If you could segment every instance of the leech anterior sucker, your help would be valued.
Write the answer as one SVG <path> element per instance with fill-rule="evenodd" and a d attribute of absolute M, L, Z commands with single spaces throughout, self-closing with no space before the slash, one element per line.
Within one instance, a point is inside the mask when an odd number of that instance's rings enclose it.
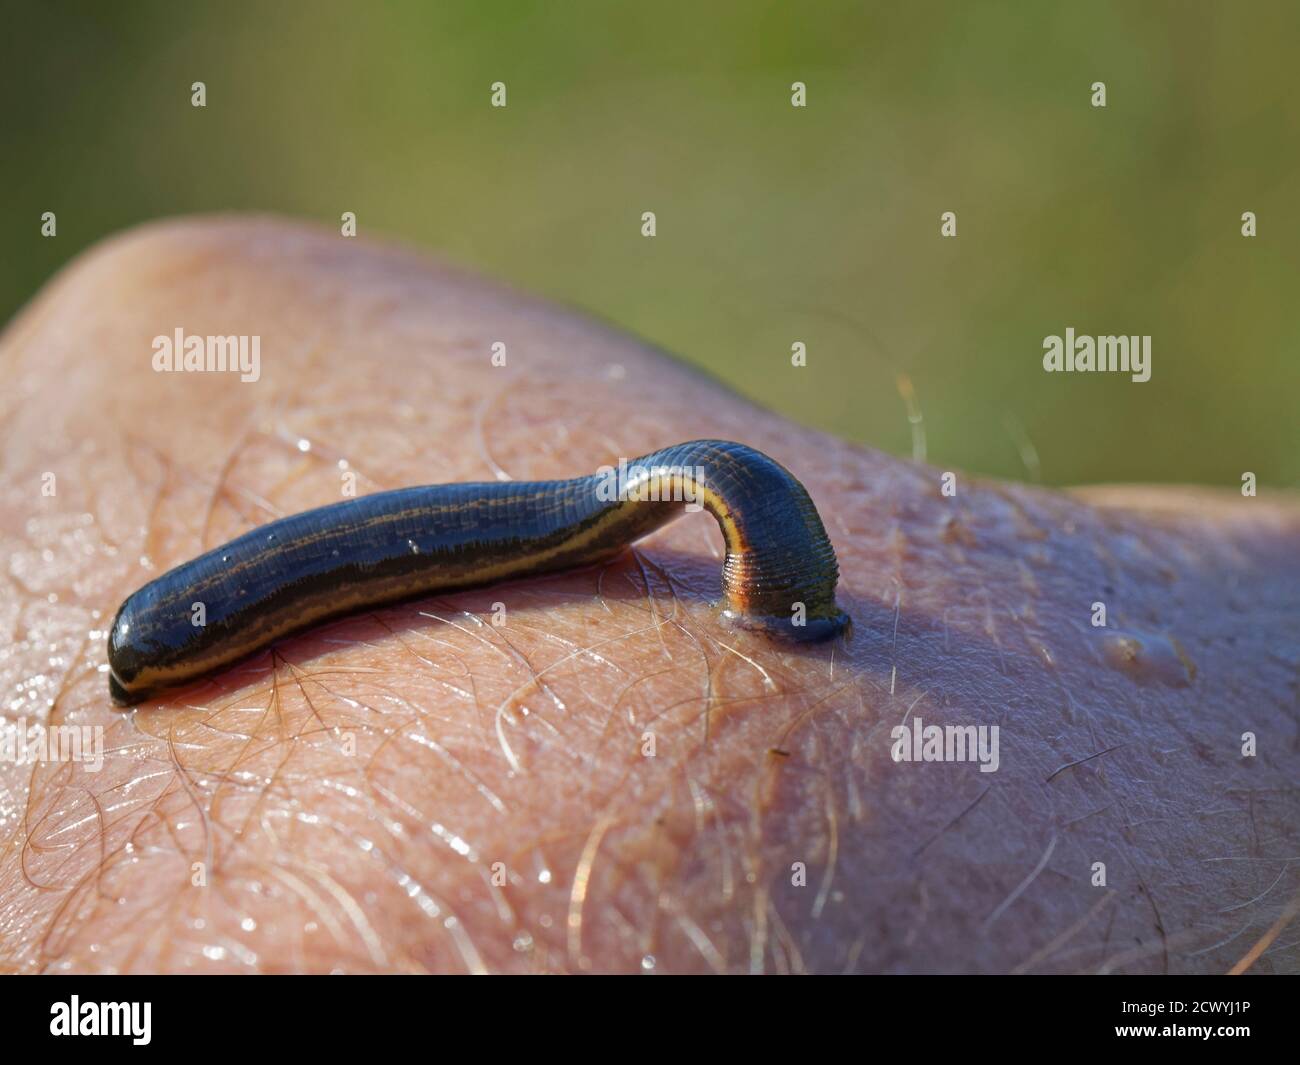
<path fill-rule="evenodd" d="M 743 445 L 714 439 L 676 445 L 586 477 L 549 482 L 461 483 L 386 491 L 314 509 L 264 525 L 171 570 L 132 593 L 119 609 L 108 638 L 110 696 L 118 705 L 134 705 L 172 687 L 196 681 L 324 620 L 406 599 L 603 562 L 682 512 L 685 502 L 697 502 L 716 517 L 725 538 L 722 615 L 733 623 L 797 641 L 823 640 L 844 630 L 850 619 L 836 606 L 837 560 L 817 510 L 800 482 L 770 457 Z"/>

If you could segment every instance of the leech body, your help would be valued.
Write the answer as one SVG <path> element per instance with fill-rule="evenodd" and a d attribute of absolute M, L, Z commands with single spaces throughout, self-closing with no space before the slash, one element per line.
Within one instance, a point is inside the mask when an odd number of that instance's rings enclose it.
<path fill-rule="evenodd" d="M 610 472 L 562 481 L 447 484 L 385 491 L 304 512 L 263 525 L 150 581 L 123 602 L 107 639 L 111 697 L 119 705 L 135 705 L 168 688 L 193 682 L 324 620 L 411 598 L 598 563 L 684 512 L 684 499 L 699 503 L 717 518 L 725 539 L 722 613 L 737 624 L 799 641 L 824 639 L 842 631 L 849 621 L 836 605 L 837 561 L 817 510 L 800 482 L 776 462 L 751 447 L 706 439 L 662 449 Z M 201 602 L 205 624 L 193 623 Z"/>

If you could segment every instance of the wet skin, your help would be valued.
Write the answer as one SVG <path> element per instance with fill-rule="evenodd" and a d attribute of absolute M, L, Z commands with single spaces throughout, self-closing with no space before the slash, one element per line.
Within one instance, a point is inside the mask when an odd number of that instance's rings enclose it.
<path fill-rule="evenodd" d="M 0 344 L 5 389 L 0 404 L 0 680 L 6 720 L 103 727 L 103 765 L 0 762 L 0 969 L 22 971 L 568 971 L 1155 971 L 1295 971 L 1296 716 L 1300 663 L 1300 505 L 1284 496 L 1131 488 L 1059 494 L 958 476 L 956 497 L 943 497 L 937 471 L 791 426 L 620 333 L 402 251 L 280 222 L 221 219 L 171 223 L 131 232 L 83 256 L 10 325 Z M 338 500 L 350 474 L 358 492 L 441 481 L 566 477 L 700 436 L 743 440 L 793 470 L 815 499 L 841 563 L 840 602 L 855 624 L 843 641 L 797 648 L 725 625 L 717 615 L 722 539 L 709 515 L 688 515 L 602 567 L 406 603 L 318 628 L 210 681 L 122 712 L 109 704 L 103 634 L 124 595 L 166 568 L 272 518 Z M 180 327 L 190 334 L 260 334 L 262 379 L 152 372 L 151 339 Z M 999 766 L 891 760 L 891 728 L 917 718 L 928 724 L 1000 725 Z M 496 340 L 507 344 L 508 366 L 490 364 Z M 1092 626 L 1095 602 L 1106 603 L 1107 628 Z"/>

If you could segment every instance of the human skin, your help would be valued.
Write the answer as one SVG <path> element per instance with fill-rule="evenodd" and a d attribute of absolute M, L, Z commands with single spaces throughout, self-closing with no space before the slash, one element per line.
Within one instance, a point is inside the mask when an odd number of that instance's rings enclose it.
<path fill-rule="evenodd" d="M 11 324 L 1 340 L 0 675 L 5 720 L 103 727 L 104 762 L 0 763 L 0 968 L 11 971 L 1004 972 L 1271 972 L 1297 969 L 1297 700 L 1300 689 L 1300 504 L 1287 496 L 1133 487 L 1059 493 L 956 476 L 956 495 L 941 493 L 942 471 L 850 445 L 758 409 L 643 343 L 576 315 L 391 247 L 275 220 L 219 217 L 135 229 L 81 256 Z M 103 637 L 119 602 L 147 579 L 270 518 L 341 499 L 353 473 L 357 492 L 444 481 L 567 477 L 699 436 L 734 439 L 764 450 L 797 474 L 816 501 L 841 562 L 840 603 L 855 623 L 845 639 L 790 647 L 718 623 L 721 535 L 706 513 L 685 517 L 603 567 L 411 602 L 319 627 L 206 682 L 124 712 L 109 704 Z M 151 339 L 181 327 L 188 334 L 260 334 L 262 378 L 152 371 Z M 891 728 L 916 717 L 928 724 L 1000 725 L 999 764 L 893 761 Z M 492 365 L 493 342 L 506 343 L 507 366 Z"/>

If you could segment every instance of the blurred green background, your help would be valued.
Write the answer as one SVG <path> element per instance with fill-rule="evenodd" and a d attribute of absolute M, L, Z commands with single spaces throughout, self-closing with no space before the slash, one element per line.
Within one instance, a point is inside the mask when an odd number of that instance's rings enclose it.
<path fill-rule="evenodd" d="M 554 2 L 465 3 L 37 3 L 5 9 L 0 58 L 4 152 L 0 315 L 5 321 L 68 259 L 98 238 L 143 220 L 186 212 L 252 208 L 314 218 L 337 228 L 342 211 L 356 211 L 362 233 L 395 235 L 464 264 L 611 319 L 710 371 L 743 393 L 802 421 L 905 456 L 917 446 L 898 376 L 911 380 L 930 461 L 949 467 L 1058 484 L 1098 481 L 1195 481 L 1237 486 L 1248 469 L 1265 485 L 1300 485 L 1300 306 L 1297 264 L 1300 259 L 1300 3 L 966 3 Z M 1044 374 L 1042 339 L 1071 327 L 1084 334 L 1152 334 L 1153 380 L 1135 385 L 1124 375 Z M 940 212 L 957 212 L 958 237 L 940 238 Z M 489 85 L 507 83 L 508 108 L 489 108 Z M 790 345 L 807 343 L 808 367 L 790 370 Z M 40 237 L 40 214 L 57 212 L 58 238 Z M 190 107 L 190 84 L 207 82 L 207 108 Z M 790 107 L 790 84 L 807 83 L 808 107 Z M 1260 236 L 1242 238 L 1240 215 L 1256 212 Z M 1089 106 L 1092 82 L 1106 82 L 1108 107 Z M 656 211 L 658 236 L 640 236 L 640 215 Z"/>

